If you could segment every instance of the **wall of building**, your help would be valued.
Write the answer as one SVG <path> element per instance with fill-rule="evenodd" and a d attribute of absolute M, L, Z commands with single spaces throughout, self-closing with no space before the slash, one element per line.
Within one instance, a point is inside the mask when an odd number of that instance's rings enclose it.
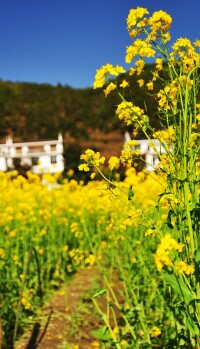
<path fill-rule="evenodd" d="M 63 147 L 63 138 L 60 133 L 57 140 L 44 141 L 30 142 L 18 143 L 14 143 L 11 137 L 7 137 L 5 144 L 0 144 L 0 171 L 6 171 L 9 169 L 14 169 L 14 163 L 17 158 L 22 166 L 30 166 L 32 171 L 37 174 L 46 173 L 50 173 L 63 172 L 64 168 Z"/>

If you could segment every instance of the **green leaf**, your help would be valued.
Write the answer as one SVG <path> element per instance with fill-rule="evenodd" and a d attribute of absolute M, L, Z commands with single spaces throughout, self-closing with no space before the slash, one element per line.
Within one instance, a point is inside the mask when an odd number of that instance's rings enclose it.
<path fill-rule="evenodd" d="M 175 228 L 174 227 L 171 221 L 171 217 L 175 216 L 175 214 L 173 210 L 169 210 L 167 220 L 167 222 L 166 222 L 169 228 L 171 229 Z"/>
<path fill-rule="evenodd" d="M 194 210 L 196 206 L 195 203 L 189 203 L 189 210 L 192 211 Z"/>
<path fill-rule="evenodd" d="M 132 189 L 132 185 L 130 185 L 128 192 L 128 200 L 131 200 L 133 198 L 134 194 L 133 190 Z"/>
<path fill-rule="evenodd" d="M 200 260 L 200 250 L 199 250 L 197 251 L 196 252 L 195 257 L 195 261 L 198 263 Z"/>
<path fill-rule="evenodd" d="M 194 298 L 189 288 L 182 280 L 178 279 L 175 275 L 167 273 L 163 273 L 163 276 L 167 284 L 171 287 L 172 287 L 176 294 L 180 296 L 186 302 L 184 303 L 188 303 Z"/>
<path fill-rule="evenodd" d="M 187 313 L 186 320 L 186 325 L 189 331 L 194 335 L 199 335 L 199 330 L 197 326 L 193 320 L 192 320 L 190 316 L 189 317 Z"/>
<path fill-rule="evenodd" d="M 105 294 L 106 293 L 106 289 L 102 288 L 100 289 L 91 297 L 95 298 L 99 296 L 101 296 Z"/>
<path fill-rule="evenodd" d="M 97 330 L 92 330 L 90 333 L 95 337 L 99 339 L 107 341 L 107 340 L 111 339 L 111 337 L 107 328 L 106 327 L 102 327 Z"/>

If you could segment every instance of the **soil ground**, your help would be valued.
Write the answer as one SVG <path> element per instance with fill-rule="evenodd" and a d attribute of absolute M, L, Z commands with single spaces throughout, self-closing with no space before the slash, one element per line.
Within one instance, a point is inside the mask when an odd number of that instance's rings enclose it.
<path fill-rule="evenodd" d="M 85 309 L 80 305 L 84 306 L 82 298 L 86 293 L 90 291 L 92 284 L 99 274 L 96 266 L 89 269 L 79 271 L 68 285 L 66 285 L 60 290 L 55 293 L 48 302 L 41 310 L 41 314 L 32 326 L 25 331 L 25 333 L 15 345 L 14 349 L 72 349 L 88 349 L 97 348 L 98 344 L 97 340 L 90 334 L 91 330 L 97 330 L 101 321 L 98 315 L 92 314 L 91 304 L 85 304 Z"/>

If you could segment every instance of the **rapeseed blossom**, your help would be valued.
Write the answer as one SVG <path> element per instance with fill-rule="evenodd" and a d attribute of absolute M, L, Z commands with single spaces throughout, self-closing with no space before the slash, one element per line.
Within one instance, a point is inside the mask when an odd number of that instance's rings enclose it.
<path fill-rule="evenodd" d="M 105 90 L 104 88 L 104 93 L 106 97 L 107 97 L 110 92 L 116 89 L 117 86 L 115 86 L 117 85 L 111 82 L 106 88 Z"/>
<path fill-rule="evenodd" d="M 125 69 L 121 66 L 117 65 L 115 67 L 111 64 L 107 64 L 107 65 L 101 67 L 103 68 L 98 69 L 95 76 L 95 80 L 94 85 L 93 84 L 94 89 L 103 87 L 106 82 L 109 81 L 110 77 L 115 76 L 113 77 L 117 77 L 120 73 L 125 73 Z"/>
<path fill-rule="evenodd" d="M 160 327 L 159 329 L 157 326 L 153 326 L 152 330 L 151 331 L 151 336 L 155 338 L 159 336 L 161 333 Z"/>
<path fill-rule="evenodd" d="M 170 38 L 167 32 L 170 28 L 171 26 L 172 20 L 171 16 L 164 11 L 160 10 L 159 11 L 155 11 L 151 17 L 149 19 L 150 31 L 151 31 L 149 35 L 148 40 L 154 40 L 159 39 L 162 37 L 166 43 Z"/>
<path fill-rule="evenodd" d="M 139 86 L 140 87 L 144 86 L 144 79 L 140 79 L 137 81 Z"/>
<path fill-rule="evenodd" d="M 125 88 L 129 86 L 129 82 L 124 79 L 120 85 L 121 88 Z"/>
<path fill-rule="evenodd" d="M 162 271 L 163 267 L 166 266 L 170 268 L 174 267 L 173 266 L 173 259 L 171 259 L 171 251 L 175 251 L 182 252 L 182 250 L 185 245 L 177 242 L 174 238 L 172 238 L 171 234 L 166 234 L 162 239 L 160 244 L 158 245 L 157 250 L 155 256 L 155 261 L 158 271 Z"/>
<path fill-rule="evenodd" d="M 111 156 L 108 162 L 108 166 L 110 170 L 118 169 L 120 165 L 120 160 L 119 158 L 115 156 Z"/>
<path fill-rule="evenodd" d="M 144 113 L 144 110 L 137 106 L 134 106 L 132 102 L 129 102 L 123 101 L 117 106 L 116 113 L 116 114 L 120 120 L 122 120 L 128 125 L 132 124 L 138 121 L 142 121 L 146 122 L 148 118 L 147 117 Z"/>
<path fill-rule="evenodd" d="M 193 266 L 189 265 L 184 261 L 181 261 L 175 264 L 175 269 L 181 273 L 183 273 L 183 272 L 187 275 L 193 274 L 195 272 L 195 268 Z"/>
<path fill-rule="evenodd" d="M 144 16 L 145 14 L 149 14 L 147 8 L 138 7 L 135 9 L 131 9 L 127 17 L 127 28 L 129 33 L 131 37 L 134 37 L 141 33 L 141 28 L 147 24 L 148 23 L 146 19 L 141 20 Z M 138 29 L 133 29 L 135 27 Z"/>
<path fill-rule="evenodd" d="M 101 157 L 99 152 L 96 152 L 96 153 L 92 150 L 91 149 L 87 149 L 84 154 L 81 155 L 80 159 L 85 161 L 86 164 L 82 164 L 79 166 L 79 170 L 84 171 L 88 171 L 90 165 L 91 166 L 97 166 L 97 168 L 100 164 L 104 164 L 105 160 L 105 157 Z"/>
<path fill-rule="evenodd" d="M 145 65 L 145 61 L 144 60 L 140 58 L 141 59 L 139 59 L 135 61 L 136 73 L 138 75 L 140 75 L 143 71 Z"/>
<path fill-rule="evenodd" d="M 129 45 L 126 49 L 126 57 L 125 59 L 126 63 L 131 63 L 133 59 L 137 56 L 142 57 L 154 57 L 155 55 L 155 51 L 150 43 L 148 43 L 145 41 L 141 39 L 136 39 L 130 47 Z"/>

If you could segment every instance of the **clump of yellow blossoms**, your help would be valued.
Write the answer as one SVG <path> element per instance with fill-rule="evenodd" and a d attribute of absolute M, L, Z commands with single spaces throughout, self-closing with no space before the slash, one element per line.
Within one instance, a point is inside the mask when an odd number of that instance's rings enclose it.
<path fill-rule="evenodd" d="M 132 45 L 127 47 L 126 54 L 126 63 L 131 63 L 133 59 L 137 56 L 144 57 L 154 57 L 155 55 L 155 51 L 150 44 L 143 40 L 139 39 L 136 39 Z"/>
<path fill-rule="evenodd" d="M 191 42 L 188 38 L 180 38 L 174 43 L 173 47 L 172 45 L 173 50 L 170 54 L 170 57 L 173 63 L 177 64 L 182 66 L 183 72 L 188 73 L 197 65 L 199 64 L 199 55 L 200 54 L 195 51 L 195 46 L 198 47 L 198 41 L 200 40 L 196 40 L 193 45 Z"/>
<path fill-rule="evenodd" d="M 160 130 L 155 132 L 155 134 L 160 141 L 161 142 L 164 144 L 165 144 L 169 147 L 170 145 L 176 141 L 176 136 L 174 127 L 172 125 L 167 128 L 169 129 L 164 130 Z"/>
<path fill-rule="evenodd" d="M 103 87 L 103 85 L 108 81 L 106 80 L 110 78 L 110 76 L 117 76 L 121 73 L 125 73 L 125 69 L 121 66 L 118 65 L 114 67 L 112 64 L 108 64 L 104 66 L 103 66 L 98 70 L 97 70 L 95 78 L 94 89 L 99 88 Z"/>
<path fill-rule="evenodd" d="M 176 251 L 180 253 L 185 245 L 177 242 L 174 238 L 172 238 L 170 234 L 168 234 L 164 236 L 164 237 L 161 241 L 161 242 L 158 246 L 155 256 L 155 260 L 158 271 L 162 271 L 163 267 L 166 266 L 170 268 L 174 267 L 173 259 L 171 257 L 171 252 Z M 180 273 L 184 272 L 188 275 L 193 274 L 195 270 L 193 266 L 189 265 L 185 262 L 183 261 L 179 261 L 179 262 L 175 264 L 175 270 L 179 271 Z"/>
<path fill-rule="evenodd" d="M 105 157 L 101 157 L 99 152 L 96 152 L 96 153 L 92 150 L 91 149 L 87 149 L 84 155 L 83 153 L 80 158 L 85 161 L 85 163 L 80 165 L 79 166 L 79 170 L 82 171 L 89 171 L 89 166 L 92 166 L 99 167 L 100 164 L 104 164 L 105 160 Z"/>
<path fill-rule="evenodd" d="M 158 337 L 161 333 L 160 327 L 159 329 L 157 326 L 153 326 L 152 330 L 151 331 L 151 336 L 154 338 Z"/>
<path fill-rule="evenodd" d="M 118 106 L 116 110 L 116 114 L 120 120 L 122 120 L 128 125 L 134 124 L 136 122 L 141 124 L 139 125 L 143 125 L 148 122 L 148 118 L 147 115 L 144 114 L 144 110 L 137 106 L 134 106 L 132 102 L 130 102 L 122 101 Z"/>
<path fill-rule="evenodd" d="M 183 272 L 187 275 L 193 274 L 195 271 L 194 267 L 190 265 L 188 265 L 185 261 L 181 261 L 177 263 L 176 262 L 175 269 L 177 270 L 181 273 L 183 273 Z"/>
<path fill-rule="evenodd" d="M 108 162 L 108 166 L 111 171 L 115 169 L 118 169 L 120 165 L 120 160 L 119 158 L 115 156 L 111 156 Z"/>

